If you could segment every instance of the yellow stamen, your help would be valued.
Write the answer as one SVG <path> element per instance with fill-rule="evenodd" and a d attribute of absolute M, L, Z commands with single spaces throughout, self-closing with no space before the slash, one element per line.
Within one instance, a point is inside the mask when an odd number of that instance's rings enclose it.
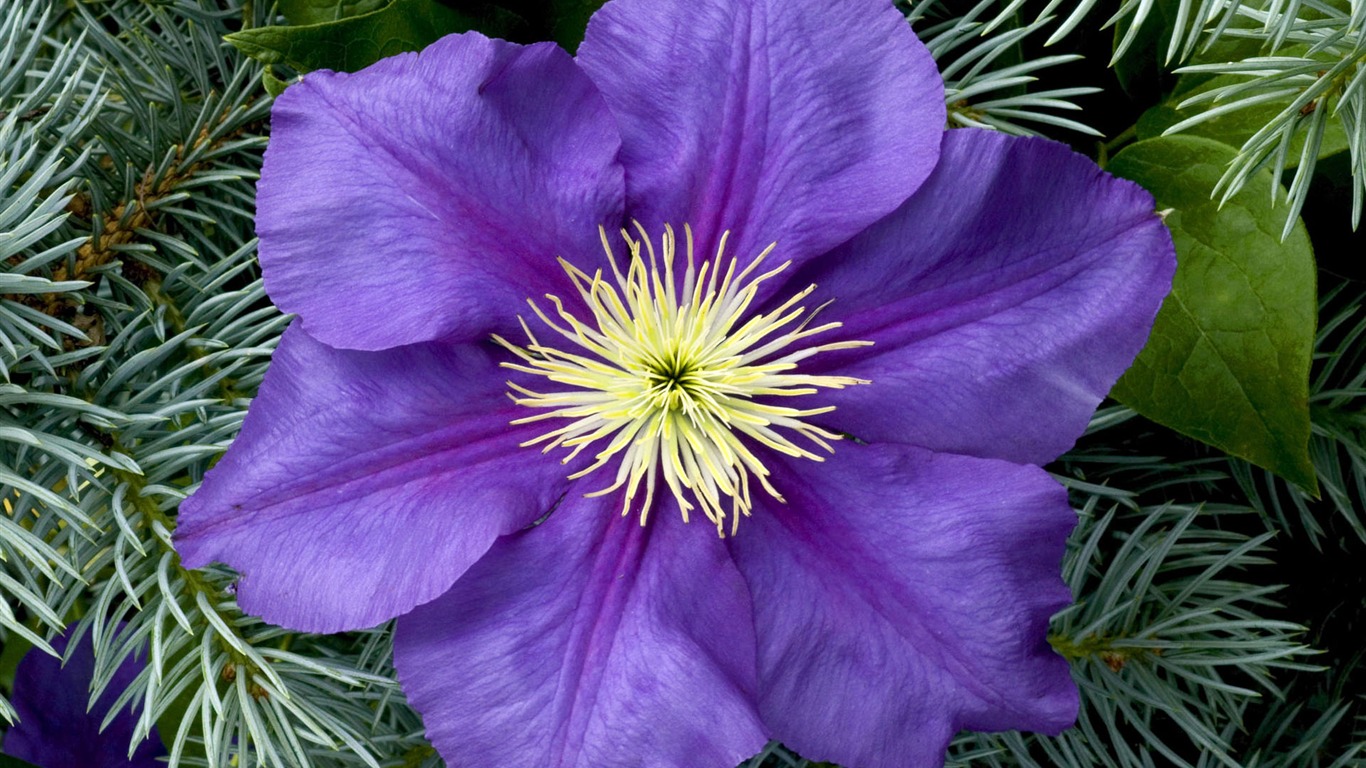
<path fill-rule="evenodd" d="M 827 453 L 841 436 L 806 422 L 805 418 L 831 412 L 833 407 L 798 409 L 753 399 L 798 396 L 870 382 L 852 377 L 793 374 L 798 362 L 820 352 L 868 346 L 870 341 L 844 341 L 813 345 L 797 344 L 840 326 L 839 322 L 808 327 L 814 315 L 798 304 L 816 288 L 811 285 L 766 314 L 746 315 L 762 283 L 788 269 L 790 262 L 756 275 L 761 263 L 774 251 L 772 244 L 741 270 L 733 257 L 722 267 L 728 233 L 723 234 L 715 260 L 695 265 L 691 230 L 685 226 L 686 263 L 678 282 L 675 232 L 666 225 L 658 253 L 640 223 L 635 224 L 639 239 L 621 230 L 630 257 L 623 273 L 605 231 L 599 230 L 612 273 L 610 283 L 600 269 L 591 276 L 561 258 L 559 262 L 593 317 L 588 323 L 572 315 L 557 296 L 547 295 L 553 313 L 528 300 L 534 314 L 568 344 L 562 349 L 540 342 L 523 319 L 525 347 L 492 337 L 518 359 L 501 365 L 568 388 L 543 393 L 508 381 L 509 397 L 518 404 L 547 411 L 515 420 L 514 425 L 562 418 L 569 422 L 521 445 L 542 445 L 543 452 L 566 447 L 565 463 L 601 442 L 591 464 L 569 476 L 581 478 L 617 460 L 613 482 L 587 496 L 601 496 L 624 488 L 623 515 L 628 514 L 642 487 L 641 524 L 645 524 L 660 478 L 675 498 L 685 521 L 699 508 L 724 537 L 727 516 L 734 535 L 741 517 L 750 515 L 752 477 L 773 499 L 784 500 L 768 479 L 769 471 L 751 449 L 753 443 L 790 456 L 822 461 L 823 456 L 799 445 L 778 428 L 799 435 Z"/>

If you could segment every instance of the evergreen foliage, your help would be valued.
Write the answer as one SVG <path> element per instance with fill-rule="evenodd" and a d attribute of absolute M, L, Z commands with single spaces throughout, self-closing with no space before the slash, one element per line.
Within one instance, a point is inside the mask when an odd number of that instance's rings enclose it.
<path fill-rule="evenodd" d="M 130 654 L 147 664 L 117 705 L 140 711 L 142 735 L 157 724 L 175 766 L 440 766 L 393 677 L 390 625 L 328 637 L 285 632 L 239 611 L 228 570 L 184 570 L 171 543 L 177 507 L 234 437 L 287 320 L 267 300 L 255 259 L 253 187 L 267 139 L 270 97 L 262 86 L 262 66 L 223 42 L 226 34 L 279 22 L 266 3 L 195 0 L 114 0 L 102 3 L 0 0 L 0 611 L 0 690 L 23 652 L 49 653 L 55 633 L 92 634 L 98 662 L 93 696 Z M 953 766 L 1339 768 L 1366 763 L 1366 723 L 1359 642 L 1366 610 L 1366 314 L 1359 252 L 1353 280 L 1326 273 L 1310 391 L 1313 460 L 1321 498 L 1268 472 L 1150 424 L 1125 406 L 1107 404 L 1077 447 L 1052 467 L 1080 512 L 1065 568 L 1078 603 L 1054 619 L 1051 643 L 1070 660 L 1084 700 L 1079 726 L 1059 736 L 962 734 L 949 748 Z M 1324 137 L 1334 123 L 1342 133 L 1351 224 L 1359 223 L 1366 186 L 1366 3 L 1317 0 L 912 1 L 903 8 L 944 69 L 951 123 L 1069 139 L 1102 157 L 1128 138 L 1086 118 L 1095 83 L 1074 78 L 1085 36 L 1116 25 L 1115 61 L 1155 34 L 1173 108 L 1192 112 L 1163 130 L 1180 132 L 1240 110 L 1276 105 L 1242 144 L 1218 189 L 1226 199 L 1259 169 L 1294 170 L 1286 194 L 1287 231 L 1314 194 Z M 747 768 L 814 766 L 774 743 Z M 1346 231 L 1342 215 L 1316 231 Z M 0 719 L 13 721 L 14 709 L 0 696 Z"/>

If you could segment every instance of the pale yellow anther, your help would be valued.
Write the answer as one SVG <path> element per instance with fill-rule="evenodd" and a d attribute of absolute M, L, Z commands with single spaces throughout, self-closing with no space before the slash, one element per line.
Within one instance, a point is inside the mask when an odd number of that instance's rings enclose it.
<path fill-rule="evenodd" d="M 522 445 L 567 449 L 564 463 L 587 451 L 593 463 L 569 476 L 578 479 L 617 461 L 611 484 L 586 495 L 601 496 L 624 488 L 623 514 L 629 514 L 641 489 L 640 524 L 645 524 L 661 476 L 685 519 L 697 508 L 725 535 L 727 517 L 732 535 L 751 510 L 750 478 L 775 500 L 784 500 L 768 479 L 769 471 L 750 447 L 757 444 L 786 455 L 820 461 L 824 457 L 793 442 L 787 431 L 830 453 L 839 435 L 806 422 L 805 418 L 831 412 L 832 406 L 801 409 L 755 401 L 759 398 L 804 396 L 869 382 L 854 377 L 795 374 L 798 362 L 820 352 L 866 346 L 867 340 L 808 345 L 799 343 L 839 327 L 839 322 L 807 327 L 815 314 L 798 305 L 816 286 L 808 286 L 766 314 L 747 314 L 761 284 L 787 269 L 789 262 L 752 277 L 775 247 L 771 245 L 741 269 L 733 257 L 722 267 L 728 232 L 722 236 L 715 259 L 696 264 L 691 231 L 685 226 L 685 263 L 679 283 L 675 232 L 666 226 L 658 252 L 639 223 L 634 224 L 637 235 L 620 231 L 630 256 L 624 274 L 605 231 L 599 231 L 612 273 L 609 281 L 599 269 L 591 276 L 563 259 L 558 260 L 592 317 L 573 317 L 558 297 L 547 294 L 553 313 L 528 300 L 534 315 L 568 344 L 558 348 L 542 343 L 520 317 L 528 343 L 519 347 L 496 335 L 493 340 L 517 356 L 503 367 L 539 376 L 559 387 L 543 393 L 509 381 L 509 397 L 518 404 L 546 411 L 514 420 L 517 425 L 559 418 L 568 422 Z"/>

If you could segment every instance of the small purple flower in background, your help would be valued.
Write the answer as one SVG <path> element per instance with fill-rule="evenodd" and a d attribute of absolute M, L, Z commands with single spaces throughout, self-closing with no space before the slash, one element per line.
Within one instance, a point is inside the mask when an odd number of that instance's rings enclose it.
<path fill-rule="evenodd" d="M 240 571 L 239 603 L 272 623 L 318 633 L 370 626 L 398 615 L 394 654 L 401 684 L 450 765 L 731 767 L 777 738 L 808 757 L 860 768 L 938 765 L 958 729 L 1061 731 L 1074 721 L 1078 697 L 1066 664 L 1045 642 L 1049 617 L 1071 599 L 1058 571 L 1074 516 L 1063 489 L 1040 468 L 1074 443 L 1095 407 L 1142 346 L 1175 267 L 1171 242 L 1146 193 L 1060 145 L 972 130 L 944 131 L 943 86 L 930 56 L 886 0 L 612 0 L 595 15 L 576 59 L 549 43 L 523 47 L 467 33 L 349 74 L 312 73 L 277 100 L 257 204 L 261 262 L 272 299 L 300 317 L 286 333 L 236 443 L 182 508 L 176 540 L 187 567 L 221 560 Z"/>
<path fill-rule="evenodd" d="M 95 658 L 89 634 L 82 637 L 63 665 L 61 660 L 35 649 L 26 654 L 17 667 L 11 700 L 18 716 L 18 722 L 4 734 L 0 752 L 44 768 L 155 768 L 164 764 L 158 758 L 167 753 L 156 729 L 128 756 L 139 718 L 126 708 L 119 711 L 102 732 L 100 727 L 113 703 L 141 671 L 141 665 L 130 657 L 115 671 L 110 682 L 94 705 L 90 706 L 91 686 L 95 670 Z M 67 639 L 58 636 L 51 644 L 58 653 L 66 653 Z"/>

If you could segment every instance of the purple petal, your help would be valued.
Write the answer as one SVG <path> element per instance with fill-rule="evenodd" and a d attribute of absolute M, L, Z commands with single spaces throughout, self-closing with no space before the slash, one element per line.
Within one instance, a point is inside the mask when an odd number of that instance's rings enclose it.
<path fill-rule="evenodd" d="M 949 452 L 1043 464 L 1069 448 L 1084 429 L 1090 415 L 1145 342 L 1176 265 L 1170 235 L 1154 211 L 1153 197 L 1136 185 L 1110 176 L 1061 144 L 961 128 L 947 133 L 941 162 L 925 185 L 899 210 L 829 256 L 808 264 L 788 285 L 820 284 L 818 295 L 835 299 L 822 318 L 843 321 L 842 337 L 875 341 L 875 346 L 814 357 L 808 372 L 836 371 L 873 382 L 825 395 L 838 410 L 828 418 L 832 425 L 870 442 L 897 441 Z"/>
<path fill-rule="evenodd" d="M 37 649 L 30 650 L 21 660 L 15 672 L 11 701 L 19 717 L 18 722 L 4 734 L 4 754 L 47 768 L 156 768 L 162 764 L 157 758 L 166 752 L 154 726 L 148 738 L 140 743 L 130 759 L 128 752 L 136 731 L 137 716 L 127 708 L 120 710 L 102 733 L 99 726 L 118 696 L 130 686 L 143 667 L 131 656 L 116 669 L 110 682 L 93 707 L 89 707 L 95 661 L 89 634 L 83 636 L 65 663 Z M 58 654 L 66 651 L 67 639 L 59 636 L 51 643 Z"/>
<path fill-rule="evenodd" d="M 328 632 L 374 625 L 442 594 L 498 537 L 526 526 L 550 509 L 567 486 L 567 470 L 560 462 L 517 444 L 536 435 L 538 427 L 508 425 L 526 412 L 505 397 L 503 377 L 489 351 L 472 345 L 421 344 L 373 353 L 335 350 L 314 340 L 296 326 L 287 330 L 239 437 L 194 495 L 182 504 L 175 542 L 186 567 L 199 567 L 218 559 L 243 573 L 237 594 L 243 608 L 276 624 L 306 631 Z"/>
<path fill-rule="evenodd" d="M 1079 701 L 1065 661 L 1047 646 L 1048 617 L 1069 603 L 1070 595 L 1059 575 L 1064 542 L 1076 520 L 1062 488 L 1038 468 L 985 459 L 935 454 L 906 446 L 842 444 L 826 463 L 775 466 L 775 484 L 788 503 L 761 502 L 730 544 L 754 600 L 762 716 L 776 737 L 808 758 L 864 768 L 941 765 L 948 741 L 961 728 L 980 730 L 1025 729 L 1056 734 L 1074 721 Z"/>
<path fill-rule="evenodd" d="M 471 33 L 444 37 L 420 53 L 390 57 L 354 74 L 315 72 L 287 90 L 272 107 L 272 134 L 258 191 L 260 254 L 268 291 L 280 309 L 300 314 L 310 335 L 334 347 L 372 350 L 446 337 L 462 341 L 482 339 L 495 329 L 514 329 L 525 298 L 563 287 L 555 255 L 583 262 L 583 255 L 600 258 L 599 224 L 615 229 L 621 220 L 623 186 L 617 131 L 600 95 L 565 52 L 550 43 L 523 47 Z"/>
<path fill-rule="evenodd" d="M 802 260 L 839 244 L 892 210 L 917 188 L 934 166 L 945 118 L 942 83 L 933 60 L 899 13 L 883 0 L 612 0 L 593 17 L 577 58 L 601 90 L 621 126 L 630 215 L 654 232 L 662 222 L 691 223 L 700 256 L 712 256 L 722 230 L 734 231 L 726 252 L 746 260 L 776 240 L 779 260 Z"/>
<path fill-rule="evenodd" d="M 572 493 L 542 526 L 500 540 L 447 594 L 398 621 L 394 660 L 405 692 L 424 720 L 429 738 L 449 765 L 478 766 L 512 765 L 551 768 L 621 768 L 641 766 L 734 766 L 763 747 L 768 738 L 755 713 L 754 638 L 748 594 L 725 549 L 709 524 L 684 525 L 671 503 L 653 513 L 648 527 L 619 514 L 620 499 L 585 499 Z"/>

